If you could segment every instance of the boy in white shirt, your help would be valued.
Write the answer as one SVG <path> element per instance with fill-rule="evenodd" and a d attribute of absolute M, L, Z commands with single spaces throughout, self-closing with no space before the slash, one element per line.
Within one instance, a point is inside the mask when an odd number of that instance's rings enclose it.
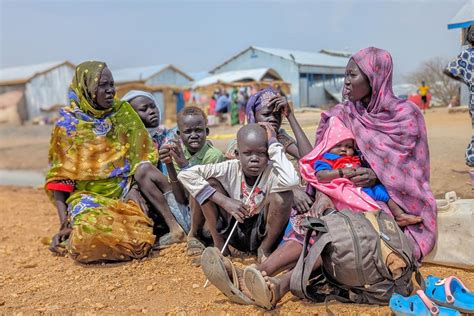
<path fill-rule="evenodd" d="M 259 124 L 248 124 L 239 130 L 237 136 L 237 150 L 236 159 L 216 164 L 200 165 L 179 172 L 178 178 L 191 195 L 200 203 L 215 247 L 221 249 L 236 220 L 239 222 L 230 240 L 230 245 L 241 251 L 257 253 L 259 260 L 262 261 L 270 255 L 282 236 L 290 215 L 293 200 L 292 189 L 299 184 L 299 178 L 292 164 L 286 157 L 283 147 L 276 139 L 276 132 L 270 124 L 266 123 Z"/>

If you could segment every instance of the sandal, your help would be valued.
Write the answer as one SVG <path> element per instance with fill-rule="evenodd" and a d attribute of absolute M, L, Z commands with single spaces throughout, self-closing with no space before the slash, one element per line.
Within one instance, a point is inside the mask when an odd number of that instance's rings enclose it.
<path fill-rule="evenodd" d="M 431 300 L 440 305 L 455 309 L 463 313 L 469 314 L 474 313 L 474 294 L 468 290 L 461 280 L 454 276 L 451 276 L 445 279 L 441 279 L 432 275 L 431 275 L 426 278 L 425 284 L 426 286 L 425 293 Z"/>
<path fill-rule="evenodd" d="M 269 288 L 265 279 L 261 273 L 254 264 L 245 268 L 244 273 L 244 281 L 247 288 L 251 294 L 255 304 L 263 308 L 270 310 L 274 309 L 277 303 L 276 293 Z M 280 282 L 278 278 L 270 278 L 270 281 L 278 287 Z"/>
<path fill-rule="evenodd" d="M 186 252 L 187 256 L 196 256 L 201 255 L 205 248 L 204 244 L 194 237 L 190 237 L 187 241 L 187 248 Z"/>
<path fill-rule="evenodd" d="M 389 306 L 394 314 L 398 316 L 429 316 L 433 315 L 448 316 L 458 316 L 462 315 L 457 311 L 450 308 L 442 307 L 437 305 L 430 300 L 422 290 L 418 290 L 415 295 L 408 297 L 404 297 L 398 294 L 394 293 L 390 300 Z"/>
<path fill-rule="evenodd" d="M 203 271 L 210 283 L 217 287 L 222 293 L 232 301 L 239 304 L 248 305 L 253 304 L 253 301 L 240 290 L 238 277 L 236 269 L 232 263 L 228 258 L 222 256 L 219 250 L 214 247 L 208 247 L 203 251 L 201 259 L 201 264 Z M 230 272 L 232 276 L 232 280 L 228 277 Z M 229 273 L 227 267 L 231 270 Z"/>

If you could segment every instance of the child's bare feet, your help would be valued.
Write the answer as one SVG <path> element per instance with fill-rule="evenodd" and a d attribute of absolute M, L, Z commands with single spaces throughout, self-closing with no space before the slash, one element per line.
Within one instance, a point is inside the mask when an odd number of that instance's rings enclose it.
<path fill-rule="evenodd" d="M 405 213 L 403 213 L 395 217 L 395 219 L 397 223 L 400 227 L 403 227 L 409 225 L 417 224 L 422 222 L 424 220 L 419 216 L 417 216 Z"/>
<path fill-rule="evenodd" d="M 265 271 L 261 271 L 261 273 L 264 278 L 266 282 L 268 287 L 272 293 L 273 297 L 271 301 L 276 305 L 286 293 L 282 288 L 280 285 L 280 280 L 276 277 L 269 277 Z"/>
<path fill-rule="evenodd" d="M 245 284 L 243 276 L 243 270 L 234 266 L 236 273 L 238 281 L 238 285 L 239 289 L 243 294 L 249 298 L 252 298 L 250 291 L 248 289 Z M 222 256 L 222 260 L 224 264 L 225 268 L 230 279 L 231 280 L 233 280 L 233 275 L 232 262 L 229 260 L 225 260 Z"/>

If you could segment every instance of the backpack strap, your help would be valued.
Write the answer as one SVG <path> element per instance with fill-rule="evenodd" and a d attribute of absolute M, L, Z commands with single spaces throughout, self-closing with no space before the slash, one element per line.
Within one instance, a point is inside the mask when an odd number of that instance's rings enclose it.
<path fill-rule="evenodd" d="M 290 283 L 290 289 L 293 294 L 301 298 L 311 298 L 307 293 L 307 287 L 310 276 L 316 262 L 327 244 L 331 243 L 331 238 L 329 234 L 327 234 L 327 228 L 325 222 L 319 218 L 307 217 L 303 225 L 307 230 L 302 250 L 300 256 L 296 265 L 292 272 Z M 309 241 L 312 235 L 313 231 L 319 232 L 315 238 L 315 242 L 309 250 Z"/>

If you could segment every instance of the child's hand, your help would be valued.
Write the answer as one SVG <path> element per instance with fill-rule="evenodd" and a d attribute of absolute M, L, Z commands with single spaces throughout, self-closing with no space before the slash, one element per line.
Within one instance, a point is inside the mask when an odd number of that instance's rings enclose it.
<path fill-rule="evenodd" d="M 314 202 L 314 199 L 305 192 L 302 188 L 298 187 L 299 188 L 293 189 L 294 199 L 293 205 L 295 209 L 296 209 L 298 213 L 305 213 L 309 211 Z"/>
<path fill-rule="evenodd" d="M 277 95 L 270 100 L 270 104 L 274 104 L 274 112 L 278 112 L 281 111 L 282 115 L 283 115 L 288 118 L 288 117 L 291 113 L 291 108 L 288 102 L 286 97 L 278 95 Z"/>
<path fill-rule="evenodd" d="M 240 201 L 231 198 L 227 198 L 222 207 L 239 222 L 243 223 L 245 218 L 248 217 L 249 213 L 248 206 L 243 203 Z"/>
<path fill-rule="evenodd" d="M 400 227 L 404 227 L 404 226 L 417 224 L 422 222 L 423 220 L 420 216 L 416 216 L 411 214 L 403 213 L 395 217 L 395 219 L 397 223 Z"/>
<path fill-rule="evenodd" d="M 167 164 L 171 164 L 172 162 L 171 147 L 173 146 L 170 144 L 164 144 L 159 150 L 159 158 L 162 163 Z"/>
<path fill-rule="evenodd" d="M 171 154 L 180 168 L 182 168 L 186 167 L 189 163 L 187 159 L 185 158 L 183 150 L 181 145 L 178 141 L 173 139 L 174 140 L 170 140 L 171 148 Z"/>
<path fill-rule="evenodd" d="M 276 137 L 277 135 L 275 130 L 271 124 L 267 122 L 259 122 L 258 124 L 264 128 L 266 128 L 265 129 L 267 133 L 267 140 L 269 141 L 272 139 L 276 139 Z"/>

